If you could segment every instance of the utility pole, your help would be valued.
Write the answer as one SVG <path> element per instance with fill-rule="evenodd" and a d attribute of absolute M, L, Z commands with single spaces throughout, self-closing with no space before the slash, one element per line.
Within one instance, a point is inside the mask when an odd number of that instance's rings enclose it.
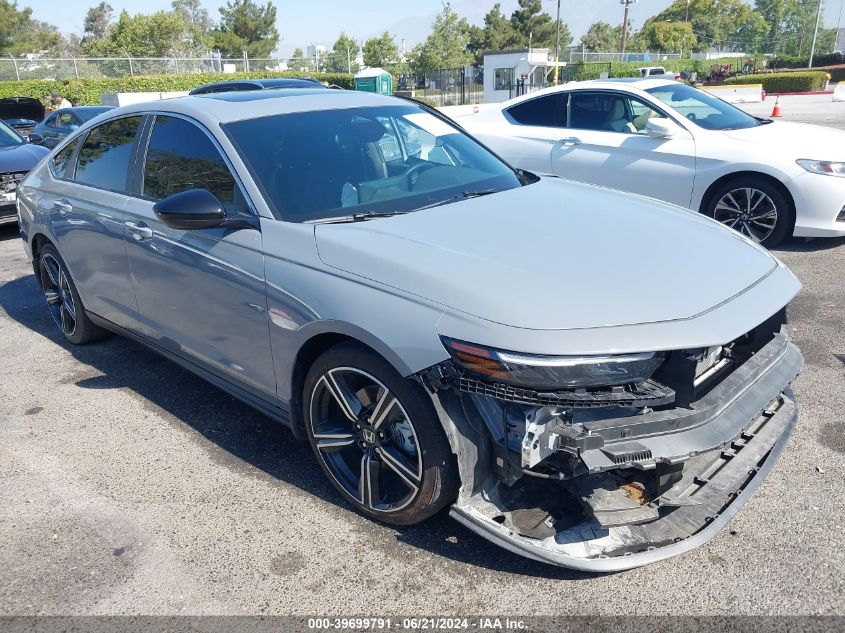
<path fill-rule="evenodd" d="M 808 68 L 812 68 L 818 32 L 821 12 L 822 6 L 822 0 L 819 0 L 818 5 L 816 21 L 809 60 L 808 64 Z"/>
<path fill-rule="evenodd" d="M 842 0 L 840 7 L 840 10 L 837 22 L 836 35 L 834 39 L 833 48 L 831 52 L 835 53 L 837 49 L 837 45 L 839 41 L 840 32 L 842 20 L 843 9 L 845 9 L 845 0 Z M 845 47 L 845 40 L 843 44 Z"/>
<path fill-rule="evenodd" d="M 556 34 L 556 50 L 555 63 L 556 61 L 554 76 L 554 84 L 557 85 L 559 78 L 560 47 L 560 0 L 557 0 Z"/>
<path fill-rule="evenodd" d="M 634 4 L 639 2 L 639 0 L 620 0 L 620 4 L 624 4 L 624 9 L 623 26 L 621 44 L 621 57 L 620 61 L 624 61 L 628 24 L 628 13 L 630 4 Z"/>
<path fill-rule="evenodd" d="M 690 4 L 691 0 L 686 0 L 685 18 L 684 22 L 689 22 L 689 12 Z"/>

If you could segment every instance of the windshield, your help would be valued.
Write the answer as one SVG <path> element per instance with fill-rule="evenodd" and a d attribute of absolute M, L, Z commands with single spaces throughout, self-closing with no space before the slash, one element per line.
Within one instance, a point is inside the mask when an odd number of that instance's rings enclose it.
<path fill-rule="evenodd" d="M 105 107 L 90 107 L 82 109 L 79 109 L 75 111 L 76 114 L 83 123 L 89 120 L 98 115 L 113 109 L 111 106 L 107 106 Z"/>
<path fill-rule="evenodd" d="M 705 92 L 681 83 L 676 83 L 645 90 L 650 94 L 674 109 L 700 127 L 710 130 L 726 130 L 750 128 L 759 125 L 759 121 L 741 110 Z"/>
<path fill-rule="evenodd" d="M 20 145 L 25 143 L 22 137 L 17 134 L 13 129 L 4 122 L 0 120 L 0 147 L 6 147 Z"/>
<path fill-rule="evenodd" d="M 241 154 L 268 202 L 284 220 L 296 222 L 316 221 L 359 214 L 404 213 L 455 199 L 518 187 L 521 183 L 511 168 L 452 125 L 414 104 L 392 106 L 339 109 L 275 115 L 227 124 L 224 128 Z"/>

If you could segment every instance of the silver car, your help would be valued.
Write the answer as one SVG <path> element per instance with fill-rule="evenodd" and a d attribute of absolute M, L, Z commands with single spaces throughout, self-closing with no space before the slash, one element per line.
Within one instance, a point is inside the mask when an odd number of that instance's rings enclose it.
<path fill-rule="evenodd" d="M 789 385 L 803 365 L 800 353 L 781 330 L 787 305 L 801 285 L 773 255 L 710 219 L 657 201 L 513 169 L 438 113 L 414 102 L 363 93 L 301 89 L 211 94 L 124 107 L 80 128 L 24 179 L 19 192 L 20 231 L 49 310 L 69 342 L 82 345 L 113 331 L 148 346 L 284 424 L 311 446 L 323 471 L 345 500 L 365 515 L 396 526 L 419 522 L 445 508 L 471 530 L 521 555 L 577 569 L 604 571 L 634 567 L 691 549 L 713 536 L 759 486 L 781 452 L 798 418 Z"/>

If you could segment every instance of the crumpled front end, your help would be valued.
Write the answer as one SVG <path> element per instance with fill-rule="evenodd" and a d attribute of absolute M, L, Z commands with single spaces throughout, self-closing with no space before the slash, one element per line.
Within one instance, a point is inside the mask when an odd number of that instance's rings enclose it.
<path fill-rule="evenodd" d="M 672 351 L 648 382 L 607 389 L 583 389 L 551 393 L 515 388 L 470 375 L 449 361 L 419 375 L 430 390 L 456 452 L 463 484 L 451 514 L 471 530 L 516 553 L 560 566 L 599 572 L 629 569 L 685 552 L 707 542 L 747 500 L 772 467 L 794 428 L 798 412 L 789 386 L 804 365 L 800 352 L 780 330 L 783 312 L 734 342 L 715 348 Z"/>

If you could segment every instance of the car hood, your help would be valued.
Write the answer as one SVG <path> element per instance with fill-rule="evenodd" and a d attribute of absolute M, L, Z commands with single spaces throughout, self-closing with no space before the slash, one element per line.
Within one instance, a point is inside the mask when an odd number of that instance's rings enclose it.
<path fill-rule="evenodd" d="M 550 177 L 532 185 L 404 215 L 355 223 L 315 225 L 315 237 L 319 256 L 326 265 L 397 289 L 486 320 L 515 327 L 533 329 L 569 329 L 604 327 L 689 319 L 727 301 L 757 283 L 777 267 L 777 261 L 765 251 L 713 221 L 692 212 L 647 198 Z"/>
<path fill-rule="evenodd" d="M 758 144 L 771 148 L 775 145 L 778 152 L 787 152 L 795 159 L 804 158 L 834 161 L 845 161 L 845 131 L 815 125 L 781 121 L 774 122 L 756 127 L 724 132 L 732 139 Z"/>
<path fill-rule="evenodd" d="M 41 146 L 25 144 L 14 146 L 0 147 L 0 173 L 17 172 L 27 172 L 39 162 L 42 157 L 49 153 L 48 149 Z"/>

